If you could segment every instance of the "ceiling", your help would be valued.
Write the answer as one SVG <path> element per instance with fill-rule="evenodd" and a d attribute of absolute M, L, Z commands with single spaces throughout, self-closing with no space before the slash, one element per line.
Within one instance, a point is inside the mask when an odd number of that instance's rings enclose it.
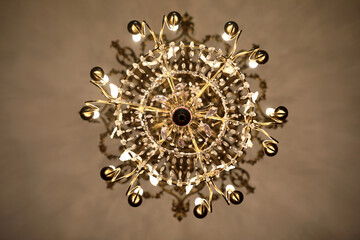
<path fill-rule="evenodd" d="M 359 127 L 360 51 L 358 45 L 360 41 L 359 18 L 360 3 L 356 1 L 312 1 L 308 0 L 268 1 L 204 1 L 183 0 L 179 1 L 39 1 L 0 1 L 0 62 L 2 67 L 0 95 L 1 103 L 0 190 L 0 239 L 194 239 L 228 239 L 232 237 L 250 239 L 360 239 L 360 191 Z M 155 31 L 159 31 L 162 16 L 173 10 L 194 16 L 196 36 L 200 38 L 206 34 L 222 33 L 224 23 L 230 20 L 236 21 L 243 30 L 239 44 L 240 48 L 249 48 L 255 42 L 268 51 L 271 60 L 258 71 L 268 82 L 267 106 L 285 105 L 289 110 L 289 121 L 284 128 L 271 133 L 280 143 L 280 152 L 275 158 L 265 158 L 255 166 L 246 166 L 251 174 L 252 184 L 256 186 L 255 194 L 247 195 L 241 206 L 228 206 L 222 201 L 214 201 L 214 212 L 201 221 L 191 215 L 179 223 L 171 214 L 171 197 L 145 201 L 141 207 L 135 209 L 130 207 L 125 196 L 126 186 L 118 186 L 112 191 L 107 189 L 99 177 L 99 169 L 107 164 L 97 147 L 101 126 L 88 124 L 79 118 L 78 111 L 85 100 L 100 98 L 100 93 L 88 81 L 91 67 L 99 65 L 107 70 L 117 67 L 114 50 L 110 48 L 110 42 L 119 38 L 122 45 L 134 47 L 126 28 L 128 22 L 133 19 L 146 20 Z"/>

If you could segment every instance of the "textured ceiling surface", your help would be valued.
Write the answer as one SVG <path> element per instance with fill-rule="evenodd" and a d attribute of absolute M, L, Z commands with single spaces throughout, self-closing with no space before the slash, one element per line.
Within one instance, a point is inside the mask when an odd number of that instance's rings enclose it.
<path fill-rule="evenodd" d="M 237 0 L 207 1 L 184 0 L 176 1 L 1 1 L 0 28 L 0 60 L 2 69 L 0 95 L 1 103 L 0 190 L 0 239 L 228 239 L 232 237 L 246 239 L 360 239 L 360 198 L 359 183 L 360 177 L 359 140 L 359 97 L 360 53 L 358 45 L 360 41 L 359 18 L 360 5 L 358 1 L 241 1 Z M 85 100 L 101 98 L 99 91 L 89 83 L 89 69 L 97 64 L 108 70 L 116 65 L 114 50 L 109 47 L 112 40 L 120 39 L 121 45 L 135 47 L 126 29 L 127 22 L 134 19 L 147 20 L 155 31 L 159 30 L 162 16 L 172 10 L 189 13 L 194 17 L 196 36 L 201 37 L 208 33 L 221 33 L 225 21 L 235 20 L 244 31 L 238 44 L 240 48 L 250 48 L 252 43 L 257 43 L 269 53 L 270 61 L 258 71 L 268 82 L 267 102 L 264 107 L 284 105 L 290 110 L 289 121 L 284 128 L 271 133 L 280 141 L 280 153 L 274 158 L 265 158 L 254 167 L 249 167 L 252 184 L 256 186 L 255 194 L 247 195 L 241 206 L 228 206 L 222 201 L 215 201 L 214 212 L 201 221 L 191 215 L 179 223 L 171 214 L 171 198 L 145 201 L 141 207 L 135 209 L 130 207 L 125 196 L 126 186 L 118 186 L 113 190 L 107 189 L 99 177 L 99 169 L 107 163 L 97 149 L 100 126 L 88 124 L 79 118 L 78 111 Z"/>

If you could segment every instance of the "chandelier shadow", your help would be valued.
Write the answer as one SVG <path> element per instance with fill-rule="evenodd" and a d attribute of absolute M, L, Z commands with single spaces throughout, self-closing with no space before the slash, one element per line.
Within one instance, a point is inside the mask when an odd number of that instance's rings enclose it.
<path fill-rule="evenodd" d="M 172 195 L 175 199 L 172 206 L 175 217 L 179 220 L 183 219 L 189 211 L 189 198 L 195 196 L 194 216 L 204 218 L 212 209 L 212 203 L 221 196 L 229 204 L 239 205 L 245 197 L 239 189 L 244 188 L 249 194 L 255 190 L 249 183 L 249 173 L 241 166 L 258 162 L 264 155 L 273 156 L 278 152 L 278 142 L 266 132 L 265 128 L 276 128 L 285 124 L 288 113 L 286 107 L 269 108 L 264 112 L 260 106 L 260 102 L 265 99 L 266 82 L 255 73 L 245 74 L 246 69 L 265 64 L 269 59 L 267 52 L 254 45 L 252 49 L 235 52 L 241 31 L 236 23 L 231 21 L 224 24 L 224 35 L 208 35 L 201 41 L 193 38 L 194 25 L 188 13 L 183 16 L 174 11 L 163 17 L 162 27 L 159 34 L 155 34 L 146 22 L 131 21 L 128 25 L 128 30 L 135 41 L 143 40 L 140 46 L 141 53 L 138 57 L 130 47 L 121 47 L 117 41 L 112 42 L 112 47 L 117 50 L 116 58 L 122 69 L 112 69 L 109 75 L 120 75 L 120 81 L 115 85 L 101 67 L 95 67 L 90 71 L 91 82 L 100 89 L 106 100 L 87 101 L 80 111 L 82 119 L 91 122 L 102 122 L 107 130 L 100 135 L 100 151 L 113 163 L 100 170 L 100 176 L 111 189 L 115 183 L 128 184 L 127 194 L 129 204 L 134 207 L 140 206 L 145 198 L 159 198 L 165 193 Z M 181 32 L 171 41 L 163 34 L 165 29 Z M 109 153 L 107 142 L 110 138 L 116 144 L 118 152 Z M 156 186 L 157 192 L 143 191 L 144 181 Z M 224 50 L 206 46 L 212 41 L 223 44 Z M 260 148 L 253 157 L 248 159 L 248 150 L 256 147 Z M 257 86 L 258 91 L 250 91 L 250 81 Z M 155 46 L 148 51 L 144 50 L 151 41 Z M 145 35 L 145 28 L 150 33 Z"/>

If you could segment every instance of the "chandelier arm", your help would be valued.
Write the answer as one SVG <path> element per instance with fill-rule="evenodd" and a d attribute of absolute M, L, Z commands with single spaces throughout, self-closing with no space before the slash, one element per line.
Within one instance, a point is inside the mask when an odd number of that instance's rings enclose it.
<path fill-rule="evenodd" d="M 156 111 L 164 113 L 169 113 L 170 111 L 154 107 L 148 106 L 147 105 L 144 109 L 141 104 L 128 102 L 122 101 L 119 103 L 123 104 L 128 105 L 132 107 L 141 112 L 146 111 L 154 111 L 152 112 Z"/>
<path fill-rule="evenodd" d="M 112 100 L 117 99 L 113 97 L 108 93 L 107 92 L 105 89 L 94 81 L 92 80 L 89 81 L 95 85 L 95 86 L 99 88 L 105 97 Z"/>
<path fill-rule="evenodd" d="M 163 18 L 162 25 L 161 29 L 159 33 L 159 44 L 163 44 L 163 34 L 165 26 L 165 25 L 169 28 L 168 20 L 166 15 L 164 15 Z"/>
<path fill-rule="evenodd" d="M 257 127 L 256 127 L 253 129 L 262 133 L 266 136 L 273 142 L 277 144 L 280 143 L 278 141 L 269 135 L 266 131 L 261 128 Z"/>
<path fill-rule="evenodd" d="M 160 49 L 162 57 L 163 57 L 163 61 L 166 69 L 169 74 L 171 71 L 168 65 L 166 57 L 166 52 L 163 52 L 165 51 Z M 171 89 L 172 93 L 175 93 L 175 89 L 174 82 L 171 76 L 169 75 L 167 78 L 169 84 Z M 174 95 L 175 99 L 175 102 L 178 103 L 178 100 L 176 95 Z M 167 16 L 164 16 L 164 20 L 166 17 Z"/>
<path fill-rule="evenodd" d="M 196 115 L 196 117 L 201 118 L 207 119 L 211 119 L 220 121 L 224 122 L 225 121 L 236 121 L 236 120 L 225 118 L 218 116 L 210 116 L 206 117 L 206 115 L 201 114 L 197 114 L 199 115 Z"/>
<path fill-rule="evenodd" d="M 168 110 L 161 109 L 154 107 L 148 106 L 146 107 L 141 110 L 146 111 L 151 111 L 156 112 L 156 111 L 164 113 L 170 113 L 170 111 Z"/>
<path fill-rule="evenodd" d="M 228 58 L 232 58 L 233 54 L 235 53 L 238 41 L 240 36 L 242 32 L 242 30 L 239 30 L 241 31 L 237 33 L 235 37 L 235 39 L 232 50 L 228 56 Z"/>
<path fill-rule="evenodd" d="M 259 50 L 259 48 L 254 48 L 256 49 L 253 49 L 245 51 L 241 51 L 237 53 L 237 54 L 232 57 L 233 61 L 234 61 L 239 57 L 245 55 L 250 54 L 250 57 L 254 56 Z"/>
<path fill-rule="evenodd" d="M 113 174 L 113 176 L 110 182 L 112 182 L 113 183 L 119 175 L 121 171 L 121 169 L 122 168 L 118 167 L 110 174 Z"/>
<path fill-rule="evenodd" d="M 273 121 L 278 124 L 282 124 L 285 122 L 276 118 L 272 115 L 270 115 L 269 118 L 273 120 Z"/>
<path fill-rule="evenodd" d="M 137 170 L 137 168 L 134 169 L 134 170 L 127 174 L 123 176 L 119 177 L 115 179 L 112 179 L 111 182 L 114 183 L 126 178 L 128 178 L 135 174 L 135 173 Z"/>
<path fill-rule="evenodd" d="M 197 158 L 201 166 L 204 173 L 202 178 L 204 178 L 204 176 L 206 173 L 206 169 L 202 161 L 202 157 L 203 157 L 200 153 L 200 151 L 197 144 L 190 126 L 188 126 L 188 128 L 189 132 L 192 137 L 192 142 L 194 146 L 196 153 L 197 151 L 198 156 Z"/>
<path fill-rule="evenodd" d="M 204 206 L 210 211 L 208 212 L 212 212 L 212 205 L 213 195 L 213 191 L 208 181 L 206 181 L 206 184 L 208 188 L 209 192 L 209 200 L 207 201 L 204 199 L 202 199 L 201 203 L 205 205 Z"/>
<path fill-rule="evenodd" d="M 217 192 L 223 197 L 228 205 L 230 205 L 230 202 L 226 195 L 219 189 L 213 181 L 212 179 L 210 182 L 210 183 L 216 191 Z"/>
<path fill-rule="evenodd" d="M 129 196 L 131 194 L 136 190 L 142 187 L 138 186 L 137 186 L 133 188 L 131 188 L 134 183 L 137 179 L 144 171 L 145 170 L 140 170 L 142 171 L 137 171 L 137 172 L 133 178 L 132 179 L 126 192 L 126 196 Z"/>
<path fill-rule="evenodd" d="M 275 119 L 273 120 L 277 122 L 259 122 L 255 120 L 253 120 L 254 123 L 260 126 L 265 126 L 278 125 L 283 124 L 283 122 Z"/>
<path fill-rule="evenodd" d="M 145 32 L 145 28 L 147 27 L 153 38 L 155 44 L 155 48 L 158 48 L 159 44 L 159 42 L 155 34 L 151 28 L 144 19 L 141 24 L 141 29 L 140 29 L 136 26 L 137 29 L 141 35 L 142 38 L 145 38 L 146 37 Z"/>
<path fill-rule="evenodd" d="M 204 176 L 205 175 L 207 175 L 207 171 L 203 161 L 203 156 L 200 154 L 198 158 L 198 160 L 202 168 L 204 173 L 203 176 L 203 178 L 207 178 L 205 177 Z"/>
<path fill-rule="evenodd" d="M 197 160 L 198 160 L 201 166 L 204 173 L 202 178 L 204 179 L 204 175 L 206 174 L 206 169 L 203 162 L 202 161 L 203 156 L 201 154 L 195 139 L 194 140 L 194 136 L 190 126 L 188 126 L 188 128 L 189 132 L 192 137 L 192 142 L 194 146 L 196 153 L 197 151 L 198 156 Z"/>
<path fill-rule="evenodd" d="M 84 105 L 87 106 L 94 108 L 97 110 L 101 110 L 100 109 L 98 106 L 94 105 L 95 103 L 102 104 L 106 104 L 110 105 L 115 103 L 109 101 L 103 100 L 89 100 L 85 102 Z"/>

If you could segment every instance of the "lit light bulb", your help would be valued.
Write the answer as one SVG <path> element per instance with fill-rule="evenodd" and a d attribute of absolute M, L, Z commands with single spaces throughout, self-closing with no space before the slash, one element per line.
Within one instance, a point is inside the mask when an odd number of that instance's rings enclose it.
<path fill-rule="evenodd" d="M 171 24 L 170 29 L 172 31 L 177 31 L 179 27 L 179 25 L 172 26 Z"/>
<path fill-rule="evenodd" d="M 117 129 L 119 128 L 115 127 L 112 132 L 110 136 L 110 137 L 112 140 L 114 136 L 117 131 Z"/>
<path fill-rule="evenodd" d="M 249 65 L 250 68 L 255 68 L 259 65 L 258 64 L 255 60 L 250 60 L 248 65 Z"/>
<path fill-rule="evenodd" d="M 257 90 L 252 96 L 252 100 L 255 104 L 255 102 L 258 97 L 259 93 Z"/>
<path fill-rule="evenodd" d="M 266 111 L 266 115 L 269 116 L 273 115 L 275 110 L 274 108 L 267 108 Z"/>
<path fill-rule="evenodd" d="M 140 33 L 138 34 L 134 34 L 133 33 L 132 38 L 134 42 L 139 42 L 141 39 L 141 34 Z"/>
<path fill-rule="evenodd" d="M 230 35 L 228 35 L 228 34 L 224 32 L 222 36 L 223 40 L 228 41 L 230 40 Z"/>
<path fill-rule="evenodd" d="M 109 81 L 109 77 L 105 74 L 102 79 L 103 80 L 101 80 L 103 84 L 107 84 Z"/>
<path fill-rule="evenodd" d="M 193 187 L 193 185 L 187 185 L 186 188 L 186 194 L 189 194 Z"/>
<path fill-rule="evenodd" d="M 96 119 L 100 117 L 100 115 L 99 111 L 94 111 L 93 119 Z"/>
<path fill-rule="evenodd" d="M 202 198 L 199 197 L 195 199 L 195 206 L 203 204 L 202 203 Z"/>
<path fill-rule="evenodd" d="M 139 187 L 135 189 L 134 192 L 135 193 L 140 193 L 138 194 L 142 196 L 143 194 L 143 189 L 140 187 Z"/>
<path fill-rule="evenodd" d="M 234 169 L 235 169 L 235 166 L 231 165 L 226 169 L 228 170 L 224 169 L 227 171 Z"/>
<path fill-rule="evenodd" d="M 226 192 L 230 192 L 235 191 L 235 190 L 234 186 L 229 184 L 229 185 L 226 186 Z"/>
<path fill-rule="evenodd" d="M 115 84 L 111 83 L 110 82 L 109 88 L 110 86 L 110 91 L 111 95 L 113 98 L 117 98 L 119 93 L 119 89 L 118 88 Z"/>
<path fill-rule="evenodd" d="M 150 182 L 153 186 L 157 186 L 159 182 L 159 180 L 155 177 L 151 175 L 150 177 L 149 175 Z"/>
<path fill-rule="evenodd" d="M 127 161 L 131 159 L 132 159 L 132 157 L 127 150 L 125 151 L 121 154 L 121 155 L 119 159 L 122 161 Z"/>

